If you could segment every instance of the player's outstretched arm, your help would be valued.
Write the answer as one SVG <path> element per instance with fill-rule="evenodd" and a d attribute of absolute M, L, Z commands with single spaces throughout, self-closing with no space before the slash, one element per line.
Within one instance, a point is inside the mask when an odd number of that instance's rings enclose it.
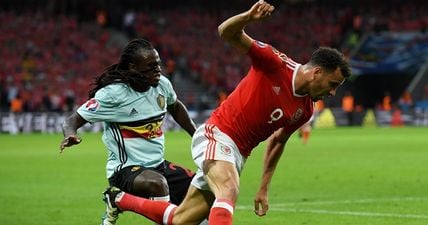
<path fill-rule="evenodd" d="M 264 216 L 269 209 L 268 198 L 268 188 L 275 170 L 278 162 L 284 150 L 285 145 L 287 141 L 291 134 L 287 133 L 283 128 L 281 128 L 271 135 L 268 140 L 264 158 L 264 164 L 261 182 L 260 187 L 255 197 L 254 203 L 256 215 L 260 216 Z"/>
<path fill-rule="evenodd" d="M 192 137 L 196 129 L 195 123 L 193 121 L 190 117 L 186 108 L 184 104 L 178 99 L 177 100 L 177 101 L 171 105 L 168 105 L 167 109 L 174 119 L 182 128 L 186 130 L 187 133 Z"/>
<path fill-rule="evenodd" d="M 77 129 L 81 127 L 88 122 L 82 118 L 77 112 L 74 112 L 73 114 L 66 119 L 62 125 L 62 128 L 64 137 L 60 145 L 60 153 L 62 153 L 65 147 L 69 147 L 73 145 L 78 144 L 81 142 L 81 138 L 77 135 Z"/>
<path fill-rule="evenodd" d="M 253 39 L 244 32 L 244 29 L 247 24 L 251 22 L 263 19 L 270 16 L 275 7 L 262 0 L 261 0 L 256 3 L 247 11 L 229 18 L 222 23 L 218 28 L 219 36 L 229 43 L 238 50 L 243 53 L 247 53 L 251 46 Z"/>

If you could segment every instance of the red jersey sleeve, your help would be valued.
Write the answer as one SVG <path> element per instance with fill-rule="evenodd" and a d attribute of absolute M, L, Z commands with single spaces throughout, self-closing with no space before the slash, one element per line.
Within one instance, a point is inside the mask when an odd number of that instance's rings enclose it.
<path fill-rule="evenodd" d="M 258 70 L 269 71 L 273 71 L 280 67 L 282 62 L 278 54 L 275 54 L 275 49 L 271 45 L 258 41 L 253 41 L 249 51 L 248 54 L 252 60 L 252 65 L 254 69 Z"/>

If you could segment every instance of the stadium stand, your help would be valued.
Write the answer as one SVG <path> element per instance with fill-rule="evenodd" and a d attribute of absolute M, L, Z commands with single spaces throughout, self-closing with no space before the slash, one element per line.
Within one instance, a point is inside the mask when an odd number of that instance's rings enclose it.
<path fill-rule="evenodd" d="M 220 41 L 216 33 L 219 22 L 236 11 L 243 10 L 249 5 L 248 1 L 238 1 L 231 3 L 225 1 L 203 4 L 198 1 L 178 1 L 168 2 L 147 0 L 142 4 L 134 0 L 90 2 L 82 1 L 13 1 L 5 0 L 0 11 L 0 44 L 2 48 L 0 54 L 0 111 L 10 112 L 12 101 L 18 99 L 22 106 L 20 112 L 67 112 L 87 99 L 87 92 L 94 76 L 101 73 L 102 69 L 114 62 L 127 39 L 137 36 L 149 38 L 160 51 L 161 57 L 165 63 L 165 71 L 175 85 L 180 98 L 193 109 L 199 110 L 211 109 L 217 104 L 216 97 L 219 92 L 229 93 L 245 73 L 249 63 L 247 57 L 241 56 Z M 361 52 L 361 43 L 367 43 L 367 34 L 374 35 L 392 31 L 396 33 L 411 32 L 426 34 L 428 23 L 428 2 L 418 0 L 401 2 L 394 0 L 388 3 L 377 1 L 275 1 L 277 11 L 263 29 L 255 25 L 248 28 L 255 38 L 267 41 L 295 58 L 298 62 L 304 62 L 311 56 L 306 54 L 322 44 L 339 48 L 351 58 Z M 358 96 L 354 83 L 350 83 L 331 100 L 326 101 L 326 107 L 340 107 L 341 98 L 347 89 L 356 94 L 356 104 L 365 105 L 364 98 Z M 401 87 L 392 90 L 392 102 L 397 103 L 405 88 Z M 410 93 L 418 98 L 414 102 L 422 100 L 424 84 L 419 84 L 417 93 Z M 382 96 L 375 96 L 374 106 L 381 101 Z M 427 40 L 423 39 L 421 44 L 426 46 Z M 421 78 L 421 83 L 426 82 L 428 78 Z M 405 79 L 407 86 L 412 79 Z M 382 93 L 388 88 L 383 86 Z"/>

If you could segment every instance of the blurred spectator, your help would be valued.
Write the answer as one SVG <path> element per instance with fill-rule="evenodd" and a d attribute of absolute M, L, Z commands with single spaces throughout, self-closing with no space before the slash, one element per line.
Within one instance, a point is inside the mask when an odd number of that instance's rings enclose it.
<path fill-rule="evenodd" d="M 403 113 L 408 113 L 413 104 L 412 96 L 411 96 L 410 92 L 406 91 L 402 94 L 402 95 L 398 101 L 398 105 Z"/>
<path fill-rule="evenodd" d="M 342 109 L 346 114 L 347 119 L 349 127 L 354 125 L 354 98 L 351 92 L 350 91 L 346 91 L 345 94 L 342 99 Z"/>
<path fill-rule="evenodd" d="M 12 99 L 10 103 L 10 111 L 13 113 L 19 113 L 23 112 L 23 107 L 24 103 L 22 98 L 21 98 L 20 94 L 18 94 L 15 96 L 16 97 Z"/>
<path fill-rule="evenodd" d="M 325 107 L 325 104 L 323 100 L 319 100 L 315 102 L 315 112 L 319 113 L 323 111 Z"/>
<path fill-rule="evenodd" d="M 166 62 L 165 68 L 163 70 L 165 76 L 169 79 L 172 84 L 174 84 L 174 76 L 176 68 L 176 64 L 174 60 L 172 59 L 168 59 Z"/>
<path fill-rule="evenodd" d="M 428 101 L 428 85 L 427 83 L 424 87 L 424 95 L 422 99 Z"/>
<path fill-rule="evenodd" d="M 312 127 L 311 122 L 312 124 L 312 119 L 311 119 L 303 125 L 298 129 L 298 134 L 299 138 L 301 138 L 304 145 L 306 145 L 308 143 L 311 131 L 312 131 Z"/>
<path fill-rule="evenodd" d="M 123 17 L 123 28 L 128 37 L 133 38 L 136 36 L 135 27 L 136 18 L 136 14 L 134 10 L 130 10 L 126 12 Z"/>
<path fill-rule="evenodd" d="M 48 110 L 61 111 L 68 110 L 74 106 L 69 105 L 82 102 L 88 93 L 82 92 L 92 81 L 85 79 L 89 75 L 98 73 L 100 69 L 110 64 L 110 59 L 119 51 L 119 47 L 111 46 L 107 49 L 108 32 L 95 24 L 78 24 L 75 18 L 62 16 L 52 17 L 45 15 L 41 12 L 24 14 L 18 16 L 11 12 L 2 12 L 0 16 L 2 23 L 0 30 L 3 34 L 0 38 L 1 51 L 0 58 L 4 62 L 0 67 L 0 77 L 5 88 L 0 91 L 7 93 L 7 112 L 10 108 L 10 102 L 16 97 L 17 93 L 22 93 L 23 111 L 44 111 Z M 6 103 L 2 100 L 3 108 Z M 76 96 L 79 102 L 75 102 Z M 69 93 L 75 92 L 73 96 Z M 64 107 L 66 101 L 68 106 Z"/>
<path fill-rule="evenodd" d="M 209 2 L 187 1 L 171 2 L 167 5 L 153 0 L 148 0 L 141 4 L 136 0 L 122 1 L 87 1 L 77 0 L 67 5 L 62 1 L 52 1 L 50 5 L 43 1 L 34 1 L 25 6 L 9 0 L 4 0 L 4 7 L 0 13 L 1 51 L 0 79 L 3 83 L 1 105 L 5 111 L 9 111 L 10 102 L 18 91 L 37 92 L 41 94 L 24 100 L 24 110 L 42 111 L 42 96 L 44 85 L 61 87 L 56 96 L 44 101 L 58 101 L 62 111 L 71 109 L 70 104 L 80 104 L 88 97 L 85 91 L 91 82 L 87 77 L 100 73 L 102 69 L 109 65 L 122 47 L 120 43 L 116 42 L 109 29 L 113 27 L 123 31 L 131 37 L 147 37 L 159 46 L 159 52 L 166 64 L 165 71 L 172 81 L 175 73 L 198 82 L 205 87 L 209 96 L 216 96 L 219 90 L 230 92 L 245 73 L 250 63 L 247 57 L 231 53 L 230 47 L 221 42 L 216 32 L 219 22 L 239 7 L 243 7 L 249 2 L 241 0 L 232 2 L 223 1 L 213 4 Z M 428 19 L 426 13 L 428 1 L 403 1 L 393 0 L 388 3 L 376 1 L 346 1 L 346 4 L 333 4 L 329 1 L 322 4 L 301 2 L 293 5 L 278 1 L 278 11 L 272 15 L 273 19 L 260 30 L 260 24 L 249 25 L 248 30 L 260 40 L 268 39 L 280 49 L 286 49 L 289 54 L 296 56 L 296 61 L 306 61 L 311 57 L 307 53 L 321 45 L 336 47 L 342 46 L 344 54 L 349 54 L 366 32 L 389 30 L 394 31 L 411 31 L 426 30 Z M 205 106 L 206 97 L 196 94 L 194 101 Z M 275 31 L 285 28 L 289 31 L 287 34 Z M 3 98 L 6 92 L 9 97 L 6 103 Z M 73 90 L 73 94 L 60 90 Z M 45 102 L 45 106 L 54 104 Z M 311 21 L 309 27 L 306 21 Z"/>
<path fill-rule="evenodd" d="M 389 92 L 385 92 L 385 94 L 382 101 L 382 110 L 387 111 L 391 111 L 392 107 L 391 97 Z"/>
<path fill-rule="evenodd" d="M 9 101 L 7 95 L 6 85 L 5 80 L 0 77 L 0 112 L 3 112 L 8 111 L 9 107 Z"/>
<path fill-rule="evenodd" d="M 217 95 L 217 106 L 219 106 L 227 97 L 227 93 L 225 91 L 221 90 L 220 90 Z"/>
<path fill-rule="evenodd" d="M 423 97 L 419 100 L 415 102 L 415 107 L 419 110 L 423 109 L 424 110 L 428 110 L 428 84 L 426 84 L 424 88 L 424 93 Z"/>

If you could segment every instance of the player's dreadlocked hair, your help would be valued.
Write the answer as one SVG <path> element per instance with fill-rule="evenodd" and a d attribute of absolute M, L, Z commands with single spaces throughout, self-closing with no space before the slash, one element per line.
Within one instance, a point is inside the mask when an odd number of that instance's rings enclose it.
<path fill-rule="evenodd" d="M 99 76 L 95 78 L 95 82 L 93 84 L 95 87 L 89 91 L 89 98 L 94 97 L 96 92 L 102 88 L 110 84 L 115 83 L 124 83 L 128 85 L 136 91 L 142 91 L 146 89 L 149 85 L 144 77 L 139 73 L 135 71 L 129 70 L 129 63 L 135 63 L 137 57 L 141 50 L 153 50 L 154 48 L 150 42 L 144 39 L 135 39 L 130 42 L 127 45 L 122 51 L 120 56 L 119 63 L 107 67 L 105 71 Z"/>

